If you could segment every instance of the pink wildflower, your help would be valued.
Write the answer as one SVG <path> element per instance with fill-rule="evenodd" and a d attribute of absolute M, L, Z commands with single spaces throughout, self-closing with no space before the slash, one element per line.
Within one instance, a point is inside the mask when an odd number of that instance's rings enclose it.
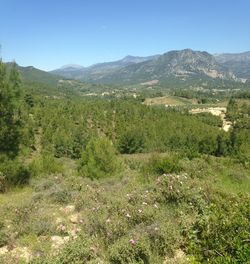
<path fill-rule="evenodd" d="M 136 243 L 137 242 L 133 239 L 130 239 L 129 242 L 131 245 L 135 245 Z"/>

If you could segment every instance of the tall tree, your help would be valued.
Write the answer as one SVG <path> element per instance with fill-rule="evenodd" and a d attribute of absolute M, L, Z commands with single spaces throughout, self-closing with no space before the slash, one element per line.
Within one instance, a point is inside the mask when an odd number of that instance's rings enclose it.
<path fill-rule="evenodd" d="M 18 73 L 14 72 L 17 70 L 14 68 L 11 69 L 11 73 L 8 79 L 6 67 L 0 59 L 0 153 L 4 153 L 10 155 L 16 155 L 18 151 L 19 139 L 19 129 L 20 123 L 18 117 L 15 116 L 16 110 L 16 106 L 14 102 L 17 97 L 17 93 L 11 89 L 17 89 L 19 84 L 18 83 Z"/>

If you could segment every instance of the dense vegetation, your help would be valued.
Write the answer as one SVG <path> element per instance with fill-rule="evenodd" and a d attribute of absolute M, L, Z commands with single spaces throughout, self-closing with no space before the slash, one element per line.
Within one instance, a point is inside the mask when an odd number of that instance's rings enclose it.
<path fill-rule="evenodd" d="M 247 98 L 232 98 L 229 102 L 226 117 L 234 123 L 228 133 L 221 130 L 222 120 L 210 114 L 191 115 L 185 105 L 178 107 L 147 106 L 141 102 L 141 98 L 121 97 L 82 97 L 62 86 L 57 87 L 33 83 L 22 84 L 15 63 L 10 71 L 0 62 L 0 111 L 1 115 L 0 146 L 0 251 L 0 263 L 11 263 L 115 263 L 247 263 L 250 254 L 249 239 L 249 207 L 250 169 L 249 165 L 250 149 L 249 116 L 249 102 Z M 201 104 L 210 104 L 216 99 L 212 97 Z"/>

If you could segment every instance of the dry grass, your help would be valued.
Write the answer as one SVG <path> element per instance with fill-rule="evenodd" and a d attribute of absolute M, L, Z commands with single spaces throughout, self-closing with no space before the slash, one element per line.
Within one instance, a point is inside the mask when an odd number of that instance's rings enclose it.
<path fill-rule="evenodd" d="M 162 105 L 177 106 L 182 105 L 196 103 L 192 100 L 191 100 L 183 98 L 176 97 L 170 96 L 165 96 L 161 97 L 149 98 L 145 99 L 144 104 L 149 105 Z"/>

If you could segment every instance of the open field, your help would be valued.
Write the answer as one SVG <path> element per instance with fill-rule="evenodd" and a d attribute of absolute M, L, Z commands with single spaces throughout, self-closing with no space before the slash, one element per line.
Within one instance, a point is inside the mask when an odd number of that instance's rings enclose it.
<path fill-rule="evenodd" d="M 174 106 L 179 106 L 188 104 L 192 104 L 196 102 L 196 101 L 192 99 L 188 99 L 179 97 L 169 96 L 165 96 L 163 97 L 147 98 L 144 103 L 147 105 L 157 105 Z"/>

